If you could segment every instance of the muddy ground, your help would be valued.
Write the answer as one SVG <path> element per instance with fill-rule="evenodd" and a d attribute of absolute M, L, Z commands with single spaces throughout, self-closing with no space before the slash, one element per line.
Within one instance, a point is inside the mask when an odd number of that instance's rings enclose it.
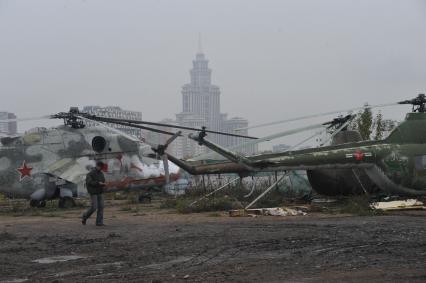
<path fill-rule="evenodd" d="M 172 211 L 155 209 L 151 205 L 132 207 L 115 205 L 106 208 L 106 227 L 96 227 L 91 219 L 86 226 L 82 226 L 79 217 L 83 209 L 43 214 L 33 214 L 0 213 L 0 282 L 115 282 L 323 282 L 426 282 L 426 212 L 402 212 L 379 216 L 355 216 L 312 214 L 305 216 L 284 217 L 232 218 L 223 213 L 177 214 Z"/>

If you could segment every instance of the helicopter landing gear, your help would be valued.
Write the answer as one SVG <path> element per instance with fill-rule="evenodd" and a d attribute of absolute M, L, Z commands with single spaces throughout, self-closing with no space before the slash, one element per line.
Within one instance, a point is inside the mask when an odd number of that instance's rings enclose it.
<path fill-rule="evenodd" d="M 33 207 L 40 208 L 44 208 L 46 206 L 46 202 L 43 200 L 44 201 L 34 200 L 30 200 L 30 206 Z"/>
<path fill-rule="evenodd" d="M 72 208 L 76 206 L 76 204 L 73 198 L 71 197 L 64 197 L 59 199 L 58 206 L 59 208 L 63 208 L 67 209 L 68 208 Z"/>

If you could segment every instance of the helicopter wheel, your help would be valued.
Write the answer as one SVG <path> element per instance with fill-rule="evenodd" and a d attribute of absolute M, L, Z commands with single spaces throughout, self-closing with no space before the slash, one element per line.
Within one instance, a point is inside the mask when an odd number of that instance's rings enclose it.
<path fill-rule="evenodd" d="M 30 205 L 31 207 L 44 208 L 46 206 L 46 202 L 44 200 L 42 201 L 36 200 L 32 200 L 30 201 Z"/>
<path fill-rule="evenodd" d="M 59 199 L 58 206 L 59 208 L 63 208 L 67 209 L 68 208 L 72 208 L 76 206 L 74 199 L 70 197 L 64 197 Z"/>

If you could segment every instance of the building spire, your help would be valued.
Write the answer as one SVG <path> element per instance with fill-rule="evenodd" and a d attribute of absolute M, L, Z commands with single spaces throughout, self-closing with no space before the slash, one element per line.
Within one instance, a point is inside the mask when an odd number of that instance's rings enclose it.
<path fill-rule="evenodd" d="M 198 49 L 197 54 L 203 54 L 202 43 L 201 37 L 201 33 L 199 31 L 198 38 Z"/>

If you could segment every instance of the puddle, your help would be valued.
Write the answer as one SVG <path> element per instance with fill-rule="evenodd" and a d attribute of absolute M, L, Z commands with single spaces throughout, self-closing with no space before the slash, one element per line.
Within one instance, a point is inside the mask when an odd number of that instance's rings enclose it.
<path fill-rule="evenodd" d="M 63 262 L 80 259 L 85 258 L 84 256 L 74 255 L 70 255 L 66 256 L 60 256 L 48 257 L 34 260 L 31 262 L 34 262 L 42 264 L 48 264 L 52 263 Z"/>

